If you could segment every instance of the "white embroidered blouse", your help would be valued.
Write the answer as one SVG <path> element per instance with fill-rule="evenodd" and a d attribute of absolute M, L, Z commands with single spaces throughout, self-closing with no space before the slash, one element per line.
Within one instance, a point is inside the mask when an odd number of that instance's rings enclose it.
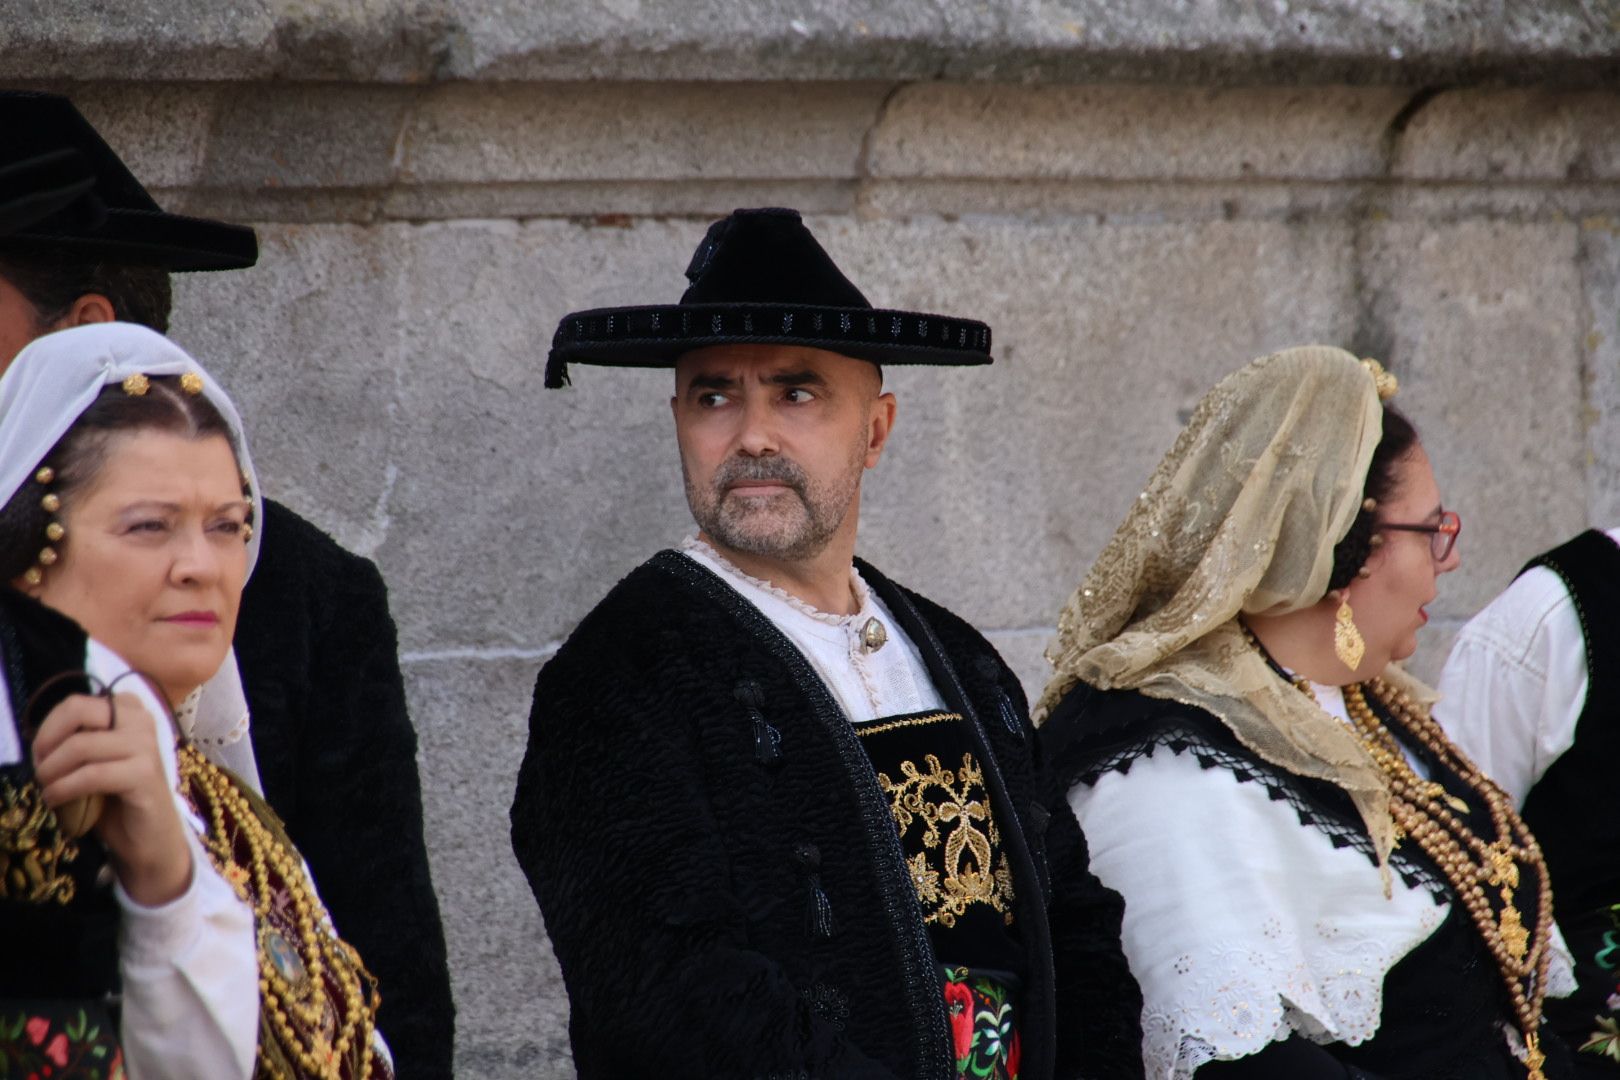
<path fill-rule="evenodd" d="M 1434 710 L 1435 718 L 1464 752 L 1522 806 L 1531 787 L 1574 742 L 1576 726 L 1585 705 L 1588 676 L 1584 634 L 1568 589 L 1555 571 L 1538 566 L 1523 574 L 1465 625 L 1456 640 L 1438 684 L 1441 697 Z M 1620 544 L 1619 528 L 1607 531 Z"/>

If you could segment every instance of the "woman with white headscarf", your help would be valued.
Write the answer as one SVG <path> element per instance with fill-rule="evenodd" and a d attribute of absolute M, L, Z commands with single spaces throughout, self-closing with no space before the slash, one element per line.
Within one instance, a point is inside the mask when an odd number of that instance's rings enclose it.
<path fill-rule="evenodd" d="M 0 572 L 18 589 L 84 628 L 51 633 L 92 637 L 88 662 L 73 663 L 72 645 L 51 661 L 8 667 L 13 696 L 49 688 L 50 669 L 92 672 L 91 691 L 130 667 L 145 677 L 119 680 L 112 706 L 81 694 L 69 697 L 32 730 L 37 703 L 21 706 L 22 723 L 0 730 L 15 737 L 11 760 L 31 760 L 42 802 L 53 809 L 58 878 L 104 851 L 121 882 L 124 1052 L 131 1077 L 328 1076 L 355 1080 L 388 1075 L 386 1052 L 374 1036 L 375 993 L 357 955 L 337 937 L 297 853 L 250 785 L 254 770 L 231 643 L 241 592 L 258 547 L 253 527 L 261 509 L 239 417 L 225 394 L 185 352 L 151 330 L 115 322 L 42 336 L 19 355 L 0 381 Z M 73 1054 L 90 1026 L 82 1021 L 36 1039 L 29 1029 L 23 1041 Z M 165 921 L 143 948 L 133 932 L 154 908 Z M 50 614 L 9 595 L 6 606 L 43 625 Z M 211 1040 L 218 1048 L 189 1072 L 175 1064 Z M 233 777 L 204 756 L 203 748 L 239 773 Z M 78 888 L 80 906 L 95 907 L 95 897 Z M 94 826 L 95 841 L 74 838 Z"/>
<path fill-rule="evenodd" d="M 1382 400 L 1395 392 L 1392 376 L 1337 349 L 1310 346 L 1266 356 L 1224 380 L 1207 395 L 1064 611 L 1051 658 L 1058 671 L 1038 710 L 1050 771 L 1089 839 L 1092 871 L 1125 899 L 1122 943 L 1143 995 L 1144 1060 L 1149 1078 L 1496 1080 L 1569 1076 L 1568 1056 L 1555 1036 L 1542 1037 L 1541 1001 L 1571 987 L 1569 960 L 1551 920 L 1551 897 L 1540 852 L 1506 796 L 1457 751 L 1427 714 L 1432 694 L 1393 663 L 1411 655 L 1441 574 L 1456 568 L 1459 518 L 1442 507 L 1433 471 L 1412 426 Z"/>

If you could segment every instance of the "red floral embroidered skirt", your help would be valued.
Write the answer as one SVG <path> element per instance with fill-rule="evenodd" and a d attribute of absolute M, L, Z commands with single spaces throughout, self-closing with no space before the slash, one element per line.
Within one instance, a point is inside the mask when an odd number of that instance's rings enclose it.
<path fill-rule="evenodd" d="M 946 967 L 943 991 L 953 1040 L 958 1080 L 1018 1080 L 1020 1059 L 1020 1042 L 1015 1023 L 1015 1009 L 1012 991 L 1004 982 L 964 967 Z"/>

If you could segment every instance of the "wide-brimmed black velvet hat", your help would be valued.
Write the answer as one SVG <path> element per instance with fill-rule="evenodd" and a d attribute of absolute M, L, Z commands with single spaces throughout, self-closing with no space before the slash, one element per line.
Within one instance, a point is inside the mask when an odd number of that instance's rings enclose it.
<path fill-rule="evenodd" d="M 115 153 L 67 98 L 53 94 L 19 91 L 0 91 L 0 168 L 66 150 L 78 153 L 94 178 L 91 192 L 103 211 L 99 221 L 79 202 L 69 202 L 63 209 L 12 232 L 15 239 L 46 243 L 82 252 L 87 257 L 125 264 L 154 266 L 173 271 L 222 270 L 250 267 L 257 261 L 257 240 L 252 228 L 164 212 Z"/>
<path fill-rule="evenodd" d="M 94 177 L 83 157 L 76 150 L 64 149 L 34 157 L 13 161 L 0 167 L 0 237 L 7 236 L 44 218 L 63 211 L 72 204 L 86 227 L 95 227 L 105 218 L 104 208 L 90 193 L 94 183 Z"/>
<path fill-rule="evenodd" d="M 724 344 L 779 344 L 817 348 L 880 364 L 978 365 L 992 363 L 990 328 L 982 322 L 940 315 L 874 308 L 817 242 L 794 209 L 741 209 L 712 224 L 685 271 L 690 284 L 677 304 L 587 310 L 566 315 L 555 332 L 545 371 L 546 388 L 567 385 L 569 363 L 638 367 L 668 367 L 689 350 Z"/>

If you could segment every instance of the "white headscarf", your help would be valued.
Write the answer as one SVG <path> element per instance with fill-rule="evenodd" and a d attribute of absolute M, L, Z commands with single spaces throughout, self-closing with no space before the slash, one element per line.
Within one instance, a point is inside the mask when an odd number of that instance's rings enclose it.
<path fill-rule="evenodd" d="M 256 563 L 262 541 L 264 517 L 262 498 L 241 419 L 230 398 L 200 364 L 167 338 L 147 328 L 128 323 L 96 323 L 42 335 L 21 351 L 0 379 L 0 507 L 34 477 L 41 462 L 107 385 L 122 384 L 129 375 L 178 376 L 192 371 L 202 378 L 202 394 L 216 407 L 230 429 L 237 458 L 252 491 L 254 531 L 247 548 L 249 575 Z M 229 769 L 258 791 L 260 784 L 248 729 L 248 710 L 233 649 L 215 674 L 203 685 L 194 716 L 181 718 L 187 733 L 211 760 Z"/>

